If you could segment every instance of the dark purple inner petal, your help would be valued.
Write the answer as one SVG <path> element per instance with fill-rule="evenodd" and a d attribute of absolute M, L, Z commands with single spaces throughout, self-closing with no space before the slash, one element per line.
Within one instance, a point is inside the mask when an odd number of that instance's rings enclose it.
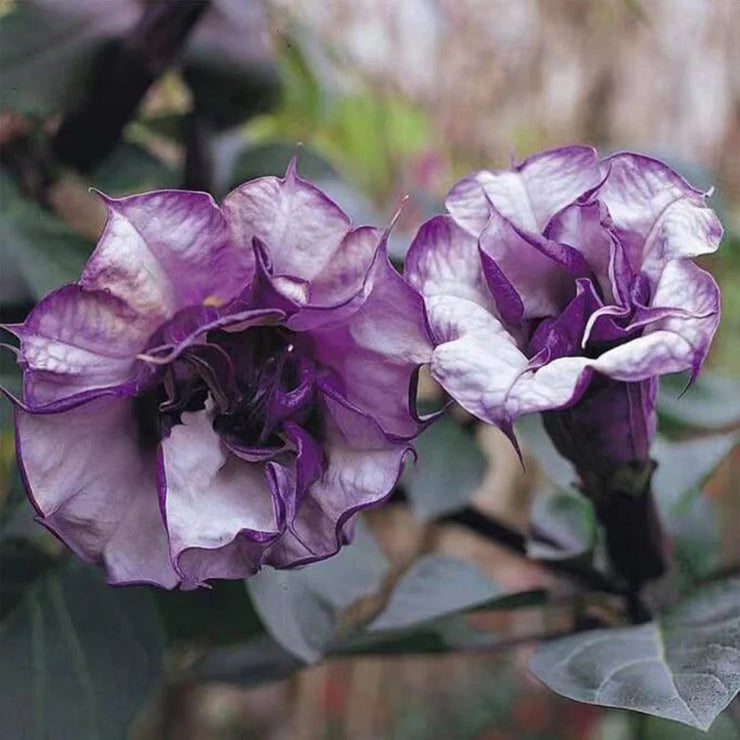
<path fill-rule="evenodd" d="M 214 429 L 226 447 L 236 456 L 254 462 L 274 461 L 297 467 L 298 496 L 318 478 L 325 465 L 321 444 L 323 435 L 318 408 L 317 368 L 313 358 L 313 347 L 309 338 L 280 325 L 249 326 L 239 331 L 216 328 L 206 332 L 197 340 L 186 346 L 169 363 L 156 365 L 158 380 L 135 400 L 141 445 L 153 449 L 181 420 L 183 413 L 208 409 Z M 162 340 L 160 335 L 152 343 Z"/>

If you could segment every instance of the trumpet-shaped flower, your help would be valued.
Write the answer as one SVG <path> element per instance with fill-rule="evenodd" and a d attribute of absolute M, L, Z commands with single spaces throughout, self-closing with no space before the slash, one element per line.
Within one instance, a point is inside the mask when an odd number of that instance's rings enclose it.
<path fill-rule="evenodd" d="M 645 156 L 625 152 L 600 160 L 593 148 L 572 146 L 539 153 L 506 171 L 480 171 L 461 179 L 445 200 L 448 213 L 429 220 L 419 231 L 407 256 L 406 275 L 424 296 L 435 345 L 431 365 L 432 376 L 469 412 L 511 434 L 513 420 L 528 412 L 541 412 L 555 444 L 586 476 L 607 477 L 619 466 L 645 463 L 655 428 L 654 401 L 658 376 L 688 369 L 694 377 L 705 358 L 719 319 L 719 291 L 713 278 L 694 263 L 693 258 L 717 249 L 723 231 L 715 214 L 705 203 L 705 196 L 665 164 Z"/>
<path fill-rule="evenodd" d="M 354 515 L 390 494 L 420 424 L 409 398 L 417 367 L 428 360 L 431 352 L 421 298 L 387 262 L 384 234 L 370 227 L 353 228 L 344 212 L 319 189 L 298 177 L 292 163 L 284 179 L 266 177 L 241 185 L 219 206 L 204 192 L 164 191 L 106 200 L 108 224 L 79 281 L 45 296 L 22 325 L 10 327 L 20 339 L 19 362 L 23 370 L 23 400 L 16 402 L 17 453 L 26 485 L 41 522 L 83 558 L 104 564 L 110 583 L 146 582 L 168 587 L 193 588 L 212 578 L 242 578 L 267 565 L 290 567 L 331 556 L 352 537 Z"/>

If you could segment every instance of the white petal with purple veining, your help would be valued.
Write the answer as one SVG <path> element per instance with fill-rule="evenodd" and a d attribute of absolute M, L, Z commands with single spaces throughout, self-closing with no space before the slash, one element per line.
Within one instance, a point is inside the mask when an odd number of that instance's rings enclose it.
<path fill-rule="evenodd" d="M 176 425 L 161 444 L 164 479 L 160 490 L 173 559 L 182 575 L 184 587 L 196 586 L 205 577 L 235 577 L 233 555 L 228 549 L 240 535 L 248 541 L 251 536 L 263 542 L 278 533 L 279 527 L 270 489 L 262 465 L 246 462 L 233 455 L 223 446 L 213 429 L 209 411 L 202 411 L 182 414 L 182 424 Z M 258 569 L 259 562 L 241 557 L 237 563 L 242 578 Z M 192 555 L 183 558 L 183 553 L 194 549 L 217 550 L 207 564 Z"/>
<path fill-rule="evenodd" d="M 249 249 L 255 236 L 268 245 L 274 273 L 309 280 L 320 274 L 328 265 L 350 228 L 350 222 L 345 213 L 318 188 L 297 176 L 293 160 L 284 178 L 264 177 L 248 182 L 230 193 L 224 201 L 223 208 L 228 221 L 232 240 L 244 249 Z"/>
<path fill-rule="evenodd" d="M 80 284 L 87 289 L 107 290 L 121 299 L 150 321 L 152 328 L 184 307 L 208 301 L 226 303 L 240 291 L 252 273 L 252 253 L 250 248 L 240 249 L 229 241 L 228 229 L 223 213 L 210 196 L 204 193 L 177 191 L 159 191 L 118 199 L 104 198 L 108 209 L 108 220 L 102 236 L 81 277 Z"/>
<path fill-rule="evenodd" d="M 34 504 L 42 516 L 42 522 L 84 558 L 105 563 L 111 583 L 132 582 L 151 582 L 171 589 L 178 580 L 170 562 L 165 530 L 157 504 L 154 452 L 140 449 L 131 400 L 103 396 L 59 414 L 31 414 L 16 408 L 19 461 Z"/>
<path fill-rule="evenodd" d="M 447 209 L 462 226 L 475 234 L 480 233 L 487 219 L 486 200 L 504 217 L 523 229 L 539 233 L 554 214 L 599 183 L 601 178 L 597 153 L 591 147 L 569 146 L 543 152 L 529 157 L 511 170 L 495 171 L 480 171 L 460 180 L 450 191 L 445 204 Z"/>

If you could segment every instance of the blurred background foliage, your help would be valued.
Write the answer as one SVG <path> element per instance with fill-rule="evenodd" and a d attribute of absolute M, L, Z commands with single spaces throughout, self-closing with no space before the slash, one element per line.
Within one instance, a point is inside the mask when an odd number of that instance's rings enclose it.
<path fill-rule="evenodd" d="M 723 320 L 703 380 L 679 402 L 682 378 L 664 384 L 660 407 L 658 498 L 675 548 L 676 568 L 657 591 L 691 592 L 701 578 L 740 562 L 737 510 L 740 505 L 740 390 L 740 11 L 737 0 L 518 0 L 363 0 L 317 3 L 306 0 L 161 0 L 1 0 L 0 7 L 0 307 L 3 322 L 20 321 L 39 296 L 76 276 L 95 243 L 105 215 L 90 186 L 115 196 L 170 186 L 206 189 L 221 197 L 240 181 L 266 174 L 280 174 L 297 151 L 300 174 L 318 181 L 359 222 L 389 223 L 407 195 L 390 247 L 399 262 L 419 223 L 439 209 L 453 179 L 472 169 L 498 167 L 538 149 L 573 142 L 590 142 L 606 152 L 629 147 L 667 159 L 700 187 L 716 187 L 712 199 L 727 229 L 721 249 L 702 261 L 723 288 Z M 342 602 L 318 575 L 295 581 L 295 615 L 317 607 L 326 620 L 318 637 L 299 617 L 264 634 L 271 601 L 260 585 L 226 584 L 192 595 L 104 589 L 99 577 L 61 560 L 60 546 L 33 524 L 15 465 L 10 408 L 1 400 L 0 531 L 3 661 L 0 680 L 1 737 L 72 737 L 177 740 L 375 738 L 660 740 L 738 737 L 738 710 L 721 715 L 708 735 L 665 721 L 566 701 L 544 690 L 524 669 L 530 646 L 498 648 L 567 627 L 574 595 L 542 562 L 565 562 L 571 570 L 598 557 L 599 537 L 591 508 L 570 487 L 570 474 L 547 446 L 536 423 L 521 427 L 528 469 L 526 474 L 499 433 L 478 427 L 458 411 L 425 433 L 418 446 L 430 465 L 408 470 L 393 504 L 367 517 L 367 564 L 367 591 Z M 466 585 L 456 596 L 465 615 L 450 620 L 435 600 L 433 573 Z M 605 600 L 577 606 L 581 617 L 610 625 L 614 606 Z M 0 354 L 1 385 L 18 393 L 18 378 L 11 352 Z M 117 664 L 118 693 L 101 691 L 96 682 L 105 662 Z M 72 597 L 82 590 L 96 603 L 97 633 Z M 425 593 L 423 614 L 403 601 L 409 584 Z M 338 657 L 296 673 L 304 658 L 327 650 Z M 368 636 L 356 628 L 373 621 L 395 629 Z M 101 636 L 121 628 L 127 637 L 112 645 Z M 70 676 L 62 693 L 49 670 Z M 404 631 L 403 622 L 426 621 L 423 631 Z M 550 536 L 545 545 L 532 534 L 540 525 Z M 34 686 L 31 704 L 22 699 L 30 681 Z M 81 665 L 80 654 L 103 657 Z"/>

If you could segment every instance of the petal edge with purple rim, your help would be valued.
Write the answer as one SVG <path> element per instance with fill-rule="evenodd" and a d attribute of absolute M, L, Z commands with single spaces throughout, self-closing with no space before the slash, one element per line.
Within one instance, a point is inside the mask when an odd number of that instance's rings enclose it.
<path fill-rule="evenodd" d="M 676 258 L 689 258 L 716 251 L 722 236 L 722 227 L 715 213 L 705 204 L 705 195 L 688 184 L 686 180 L 662 162 L 643 155 L 628 153 L 619 153 L 605 159 L 601 165 L 609 174 L 597 197 L 608 207 L 614 229 L 625 246 L 632 271 L 640 270 L 655 280 L 666 262 Z"/>
<path fill-rule="evenodd" d="M 119 386 L 131 382 L 136 374 L 136 355 L 144 346 L 148 338 L 149 325 L 124 303 L 111 294 L 101 291 L 88 291 L 75 284 L 70 284 L 50 293 L 36 305 L 23 324 L 9 328 L 22 341 L 19 362 L 24 369 L 24 404 L 31 409 L 83 393 Z"/>
<path fill-rule="evenodd" d="M 278 512 L 262 465 L 245 461 L 230 453 L 221 443 L 212 427 L 209 410 L 182 414 L 182 420 L 161 443 L 160 505 L 164 513 L 172 559 L 186 589 L 196 587 L 210 578 L 244 578 L 259 570 L 266 544 L 279 535 L 281 527 Z"/>
<path fill-rule="evenodd" d="M 454 185 L 447 197 L 445 206 L 456 221 L 474 235 L 478 235 L 485 225 L 491 205 L 504 217 L 521 229 L 540 234 L 548 221 L 561 209 L 598 185 L 601 180 L 598 155 L 592 147 L 573 145 L 541 152 L 526 159 L 512 170 L 480 171 L 464 178 Z"/>
<path fill-rule="evenodd" d="M 229 226 L 232 242 L 247 249 L 255 236 L 268 246 L 275 274 L 310 281 L 325 269 L 351 228 L 349 218 L 332 200 L 317 187 L 296 175 L 296 162 L 292 160 L 284 178 L 270 176 L 251 181 L 234 190 L 225 198 L 223 207 Z"/>
<path fill-rule="evenodd" d="M 236 296 L 252 275 L 253 261 L 251 250 L 230 243 L 226 220 L 221 210 L 209 194 L 199 192 L 162 190 L 118 199 L 103 197 L 108 208 L 108 220 L 97 246 L 83 271 L 80 283 L 86 289 L 107 290 L 135 309 L 140 316 L 149 320 L 152 332 L 161 322 L 185 307 L 206 302 L 226 303 Z"/>
<path fill-rule="evenodd" d="M 422 297 L 391 265 L 382 244 L 372 266 L 370 280 L 371 290 L 365 301 L 346 323 L 335 328 L 320 329 L 310 333 L 314 340 L 316 357 L 324 366 L 332 369 L 341 380 L 342 392 L 348 400 L 370 415 L 389 435 L 410 439 L 419 433 L 419 425 L 409 406 L 409 390 L 416 379 L 416 369 L 431 360 L 432 346 Z"/>
<path fill-rule="evenodd" d="M 60 414 L 33 414 L 16 407 L 15 414 L 19 465 L 30 497 L 39 514 L 41 522 L 84 559 L 105 564 L 109 582 L 114 584 L 140 582 L 172 588 L 179 582 L 169 557 L 166 534 L 157 503 L 154 451 L 139 449 L 131 400 L 103 396 Z"/>
<path fill-rule="evenodd" d="M 411 449 L 408 443 L 392 443 L 371 417 L 358 412 L 328 396 L 324 396 L 327 441 L 325 445 L 327 456 L 327 466 L 322 477 L 307 490 L 292 524 L 271 549 L 265 562 L 276 567 L 292 567 L 324 559 L 333 555 L 345 544 L 351 541 L 354 529 L 354 518 L 361 510 L 380 504 L 390 495 L 400 476 L 406 456 Z"/>

